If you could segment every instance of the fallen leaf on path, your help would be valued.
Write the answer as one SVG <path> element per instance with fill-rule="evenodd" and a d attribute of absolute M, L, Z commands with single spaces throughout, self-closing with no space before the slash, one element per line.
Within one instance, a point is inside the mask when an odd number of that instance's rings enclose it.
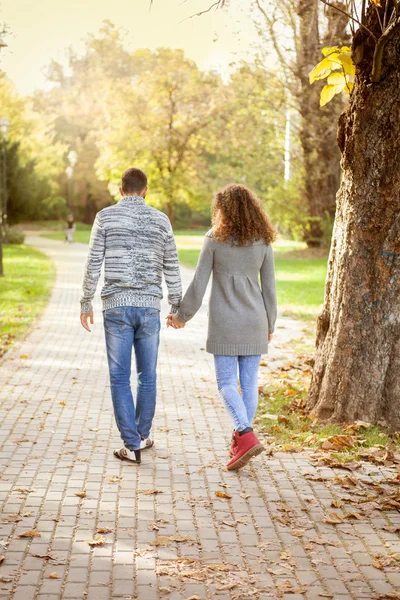
<path fill-rule="evenodd" d="M 113 529 L 105 527 L 103 528 L 101 527 L 96 530 L 96 533 L 103 534 L 105 534 L 113 532 Z"/>
<path fill-rule="evenodd" d="M 163 490 L 153 489 L 149 489 L 147 490 L 138 490 L 138 493 L 146 495 L 155 495 L 160 493 L 164 493 Z"/>
<path fill-rule="evenodd" d="M 59 575 L 55 572 L 53 572 L 49 574 L 48 577 L 49 578 L 54 579 L 58 579 L 59 577 Z"/>
<path fill-rule="evenodd" d="M 104 545 L 107 541 L 107 540 L 104 536 L 97 534 L 95 534 L 93 538 L 93 540 L 89 540 L 87 541 L 88 545 L 93 546 L 100 546 Z"/>
<path fill-rule="evenodd" d="M 35 537 L 41 537 L 41 535 L 36 528 L 21 533 L 17 536 L 20 537 L 32 538 Z"/>
<path fill-rule="evenodd" d="M 331 512 L 330 514 L 329 512 L 324 520 L 325 523 L 332 524 L 339 524 L 344 522 L 344 519 L 338 514 L 334 512 Z"/>
<path fill-rule="evenodd" d="M 86 489 L 85 489 L 80 492 L 75 493 L 75 495 L 81 498 L 85 498 L 86 496 Z"/>
<path fill-rule="evenodd" d="M 173 592 L 172 591 L 170 588 L 164 587 L 160 587 L 159 590 L 161 596 L 164 596 L 169 594 Z"/>
<path fill-rule="evenodd" d="M 341 500 L 339 499 L 335 499 L 331 502 L 331 506 L 335 508 L 341 508 L 344 504 L 345 503 Z"/>
<path fill-rule="evenodd" d="M 118 482 L 124 478 L 121 476 L 111 476 L 109 479 L 110 482 Z"/>
<path fill-rule="evenodd" d="M 0 555 L 0 565 L 5 559 L 5 555 Z"/>
<path fill-rule="evenodd" d="M 29 355 L 25 354 L 19 356 L 21 357 L 19 358 L 24 359 L 28 359 L 29 357 Z"/>
<path fill-rule="evenodd" d="M 218 490 L 214 492 L 215 496 L 220 497 L 218 498 L 230 499 L 233 497 L 229 494 L 219 490 Z"/>

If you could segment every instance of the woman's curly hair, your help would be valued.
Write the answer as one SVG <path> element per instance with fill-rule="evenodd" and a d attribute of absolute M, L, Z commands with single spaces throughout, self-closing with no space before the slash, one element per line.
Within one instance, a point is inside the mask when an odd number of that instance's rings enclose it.
<path fill-rule="evenodd" d="M 277 233 L 263 207 L 260 199 L 250 190 L 242 184 L 234 184 L 226 187 L 215 195 L 212 205 L 212 214 L 213 236 L 217 241 L 234 243 L 240 246 L 250 245 L 255 242 L 263 240 L 267 246 L 276 239 Z"/>

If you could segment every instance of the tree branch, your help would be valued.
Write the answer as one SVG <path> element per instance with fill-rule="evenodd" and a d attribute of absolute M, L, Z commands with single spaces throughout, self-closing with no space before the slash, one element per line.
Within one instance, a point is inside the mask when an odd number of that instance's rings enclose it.
<path fill-rule="evenodd" d="M 364 24 L 344 10 L 334 4 L 333 4 L 327 0 L 318 0 L 321 2 L 325 5 L 330 7 L 340 12 L 346 16 L 351 20 L 356 23 L 361 27 L 368 32 L 369 36 L 370 34 L 376 43 L 377 42 L 377 38 L 376 37 Z"/>

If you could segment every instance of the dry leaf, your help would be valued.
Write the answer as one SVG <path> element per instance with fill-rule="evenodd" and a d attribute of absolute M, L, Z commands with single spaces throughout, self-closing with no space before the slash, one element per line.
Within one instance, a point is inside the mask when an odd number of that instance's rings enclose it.
<path fill-rule="evenodd" d="M 83 491 L 75 493 L 75 495 L 81 498 L 87 497 L 86 496 L 86 489 L 83 490 Z"/>
<path fill-rule="evenodd" d="M 169 545 L 170 543 L 170 539 L 167 537 L 163 536 L 161 537 L 157 537 L 149 543 L 152 546 L 160 546 L 165 547 Z"/>
<path fill-rule="evenodd" d="M 173 592 L 172 591 L 170 588 L 164 587 L 160 587 L 159 590 L 160 596 L 164 596 L 169 594 Z"/>
<path fill-rule="evenodd" d="M 121 480 L 122 480 L 122 476 L 111 476 L 109 479 L 110 482 L 117 482 Z"/>
<path fill-rule="evenodd" d="M 103 534 L 111 533 L 113 530 L 113 529 L 105 527 L 103 528 L 98 528 L 96 531 L 96 533 Z"/>
<path fill-rule="evenodd" d="M 55 572 L 53 572 L 49 574 L 48 577 L 52 579 L 58 579 L 59 577 L 59 575 Z"/>
<path fill-rule="evenodd" d="M 146 495 L 155 495 L 160 493 L 164 493 L 163 490 L 153 489 L 150 489 L 146 490 L 138 490 L 138 494 L 139 493 Z"/>
<path fill-rule="evenodd" d="M 228 590 L 234 589 L 238 584 L 235 582 L 230 582 L 232 583 L 227 583 L 217 587 L 216 589 L 219 591 Z"/>
<path fill-rule="evenodd" d="M 91 540 L 87 541 L 88 545 L 93 546 L 100 546 L 104 545 L 107 541 L 107 540 L 104 536 L 97 534 L 95 534 L 93 540 Z"/>
<path fill-rule="evenodd" d="M 227 499 L 231 499 L 232 497 L 232 496 L 222 491 L 218 490 L 214 492 L 216 497 Z"/>
<path fill-rule="evenodd" d="M 5 559 L 5 555 L 0 555 L 0 565 Z"/>
<path fill-rule="evenodd" d="M 23 537 L 30 538 L 37 537 L 41 537 L 41 535 L 38 531 L 37 529 L 32 529 L 27 531 L 26 531 L 19 534 L 18 537 Z"/>
<path fill-rule="evenodd" d="M 62 405 L 66 405 L 65 401 L 59 401 L 59 404 Z"/>
<path fill-rule="evenodd" d="M 328 514 L 324 520 L 325 523 L 332 524 L 339 524 L 344 522 L 344 519 L 338 514 L 334 512 L 330 512 L 332 513 L 328 513 Z"/>
<path fill-rule="evenodd" d="M 29 355 L 25 354 L 19 356 L 21 357 L 19 358 L 24 359 L 28 359 L 29 357 Z"/>
<path fill-rule="evenodd" d="M 299 537 L 303 537 L 305 533 L 305 531 L 300 529 L 294 529 L 290 531 L 293 536 Z"/>
<path fill-rule="evenodd" d="M 335 508 L 341 508 L 344 504 L 344 502 L 343 501 L 339 499 L 336 499 L 331 502 L 331 506 Z"/>

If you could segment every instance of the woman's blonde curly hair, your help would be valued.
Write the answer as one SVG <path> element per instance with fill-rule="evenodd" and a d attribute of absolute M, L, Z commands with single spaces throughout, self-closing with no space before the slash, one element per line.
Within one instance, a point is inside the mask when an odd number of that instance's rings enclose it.
<path fill-rule="evenodd" d="M 261 200 L 250 190 L 242 184 L 234 184 L 226 187 L 215 195 L 212 205 L 213 238 L 222 242 L 228 242 L 242 246 L 250 245 L 255 242 L 263 240 L 267 246 L 276 239 L 277 233 L 263 207 Z"/>

